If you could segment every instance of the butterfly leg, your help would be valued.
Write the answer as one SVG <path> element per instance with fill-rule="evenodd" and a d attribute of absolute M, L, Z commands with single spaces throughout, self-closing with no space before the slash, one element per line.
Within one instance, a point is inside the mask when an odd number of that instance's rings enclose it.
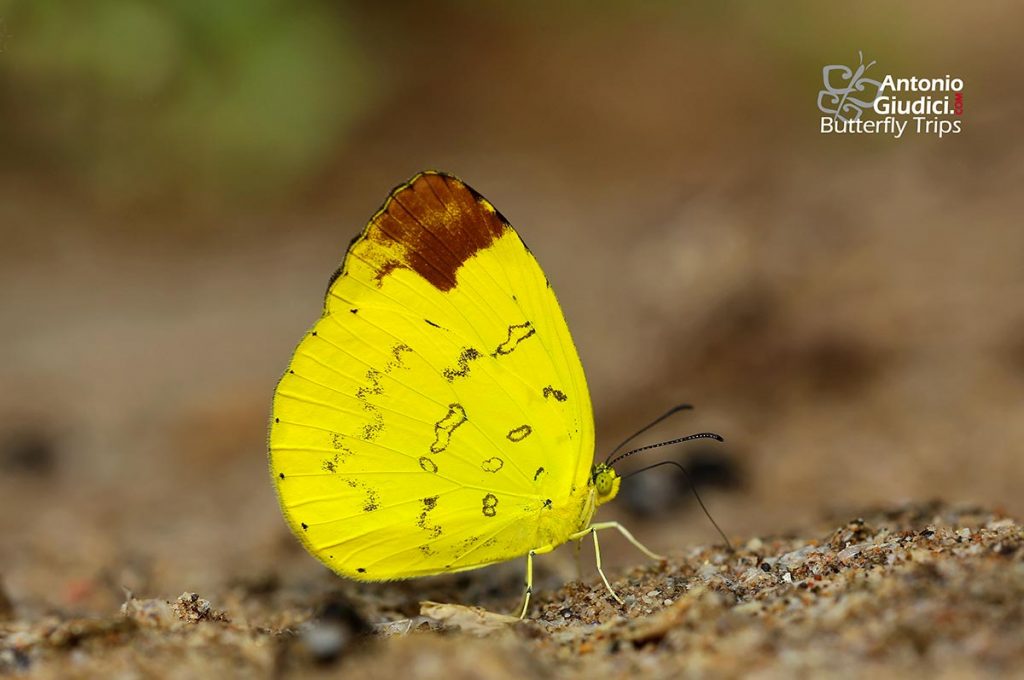
<path fill-rule="evenodd" d="M 595 549 L 596 567 L 601 578 L 612 597 L 621 605 L 623 602 L 611 587 L 605 575 L 602 567 L 602 563 L 597 533 L 597 526 L 590 526 L 590 532 L 593 537 Z"/>
<path fill-rule="evenodd" d="M 597 530 L 609 529 L 613 528 L 618 530 L 625 538 L 639 550 L 649 557 L 654 560 L 661 561 L 666 560 L 667 558 L 652 551 L 637 540 L 627 529 L 617 522 L 611 521 L 609 522 L 603 522 L 591 525 L 588 529 Z"/>
<path fill-rule="evenodd" d="M 639 550 L 652 559 L 660 561 L 667 559 L 653 552 L 637 540 L 627 529 L 617 522 L 612 521 L 593 524 L 585 529 L 569 536 L 569 540 L 580 540 L 588 534 L 593 534 L 597 569 L 606 587 L 616 601 L 622 604 L 622 600 L 617 595 L 611 587 L 603 571 L 599 545 L 596 531 L 615 528 Z"/>
<path fill-rule="evenodd" d="M 533 566 L 533 558 L 535 554 L 535 550 L 531 550 L 527 554 L 526 588 L 525 590 L 523 607 L 519 617 L 521 620 L 525 618 L 532 592 L 532 588 L 533 576 L 532 572 Z"/>

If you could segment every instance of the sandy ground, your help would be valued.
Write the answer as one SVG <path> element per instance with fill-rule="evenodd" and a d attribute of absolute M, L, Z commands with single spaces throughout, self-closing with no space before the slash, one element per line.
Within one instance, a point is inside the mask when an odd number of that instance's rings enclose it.
<path fill-rule="evenodd" d="M 124 604 L 102 616 L 85 618 L 51 616 L 29 623 L 13 620 L 10 602 L 0 600 L 0 672 L 37 677 L 312 677 L 341 675 L 372 678 L 677 677 L 681 674 L 721 677 L 863 676 L 946 677 L 1008 676 L 1020 670 L 1024 657 L 1024 527 L 1014 519 L 985 509 L 925 504 L 873 512 L 796 537 L 752 537 L 730 552 L 719 546 L 698 546 L 658 564 L 641 564 L 614 574 L 613 585 L 625 603 L 617 606 L 596 578 L 570 582 L 555 590 L 538 592 L 525 622 L 494 612 L 514 610 L 518 596 L 514 583 L 475 593 L 473 577 L 420 588 L 421 582 L 366 589 L 339 582 L 321 593 L 284 584 L 274 575 L 217 592 L 187 593 L 169 601 L 126 592 Z M 418 602 L 421 596 L 451 600 L 475 598 L 489 609 Z"/>

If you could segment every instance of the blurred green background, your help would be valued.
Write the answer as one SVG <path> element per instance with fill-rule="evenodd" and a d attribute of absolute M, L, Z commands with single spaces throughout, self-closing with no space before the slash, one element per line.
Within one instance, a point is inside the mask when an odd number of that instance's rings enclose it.
<path fill-rule="evenodd" d="M 23 611 L 109 609 L 122 599 L 121 585 L 148 594 L 214 590 L 256 572 L 291 583 L 333 579 L 293 541 L 280 518 L 265 467 L 265 424 L 274 383 L 301 334 L 319 313 L 324 285 L 352 239 L 394 186 L 425 167 L 452 171 L 484 194 L 515 224 L 540 260 L 560 297 L 589 377 L 601 452 L 679 400 L 699 406 L 651 434 L 650 439 L 710 429 L 727 436 L 726 446 L 665 453 L 698 468 L 712 512 L 734 538 L 791 531 L 827 514 L 928 497 L 1024 511 L 1024 273 L 1022 92 L 1024 7 L 1013 2 L 824 4 L 541 2 L 330 3 L 257 0 L 248 3 L 0 1 L 0 505 L 0 580 Z M 816 103 L 825 64 L 856 64 L 859 49 L 881 74 L 961 77 L 965 82 L 962 135 L 823 136 Z M 631 479 L 609 516 L 622 517 L 651 547 L 666 552 L 717 539 L 681 484 L 663 469 Z M 604 551 L 621 565 L 643 559 L 611 538 Z"/>

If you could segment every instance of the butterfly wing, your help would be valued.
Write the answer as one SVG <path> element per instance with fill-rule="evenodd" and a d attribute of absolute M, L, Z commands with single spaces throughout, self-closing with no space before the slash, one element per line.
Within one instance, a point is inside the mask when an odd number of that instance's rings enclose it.
<path fill-rule="evenodd" d="M 473 568 L 519 556 L 534 548 L 563 542 L 579 522 L 568 506 L 575 489 L 589 477 L 593 453 L 593 419 L 584 374 L 560 308 L 541 269 L 512 227 L 487 201 L 455 177 L 429 171 L 396 188 L 350 249 L 329 285 L 323 315 L 301 341 L 275 393 L 270 436 L 270 466 L 285 519 L 309 551 L 337 573 L 365 580 L 395 579 Z"/>

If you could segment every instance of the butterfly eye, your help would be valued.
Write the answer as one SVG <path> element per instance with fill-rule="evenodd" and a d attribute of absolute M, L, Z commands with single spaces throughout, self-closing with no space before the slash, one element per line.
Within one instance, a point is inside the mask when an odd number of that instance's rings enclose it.
<path fill-rule="evenodd" d="M 595 476 L 595 483 L 597 491 L 600 496 L 608 495 L 612 490 L 615 474 L 613 470 L 607 467 L 598 470 Z"/>

